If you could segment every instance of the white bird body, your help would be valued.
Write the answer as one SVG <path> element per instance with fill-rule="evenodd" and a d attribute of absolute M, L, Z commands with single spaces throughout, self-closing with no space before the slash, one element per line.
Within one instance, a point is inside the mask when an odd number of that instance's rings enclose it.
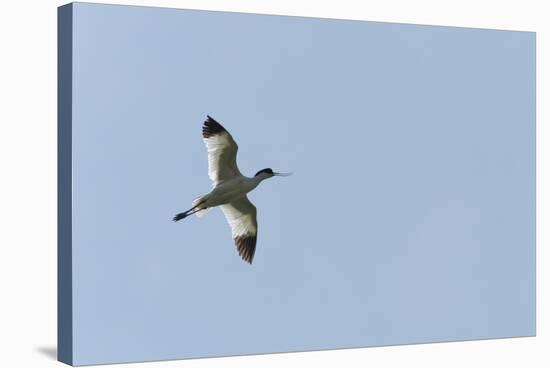
<path fill-rule="evenodd" d="M 191 208 L 187 211 L 178 214 L 174 217 L 174 221 L 179 221 L 194 213 L 200 218 L 210 208 L 220 206 L 231 228 L 234 241 L 240 256 L 248 263 L 252 263 L 256 248 L 257 230 L 256 208 L 249 200 L 246 194 L 256 188 L 262 181 L 275 175 L 286 176 L 291 174 L 274 173 L 270 168 L 261 170 L 253 177 L 247 177 L 241 174 L 236 163 L 236 158 L 238 147 L 229 132 L 215 120 L 208 115 L 202 129 L 203 137 L 208 153 L 208 174 L 213 183 L 213 189 L 208 193 L 193 200 Z"/>
<path fill-rule="evenodd" d="M 214 207 L 229 203 L 243 197 L 249 192 L 256 188 L 265 177 L 248 177 L 240 175 L 221 183 L 213 188 L 211 192 L 201 197 L 204 201 L 204 207 Z"/>

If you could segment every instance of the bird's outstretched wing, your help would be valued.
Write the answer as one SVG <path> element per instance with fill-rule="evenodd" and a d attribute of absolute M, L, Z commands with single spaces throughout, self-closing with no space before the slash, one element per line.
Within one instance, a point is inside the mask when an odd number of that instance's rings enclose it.
<path fill-rule="evenodd" d="M 257 227 L 256 208 L 249 200 L 246 196 L 241 198 L 228 204 L 222 205 L 221 208 L 231 228 L 233 238 L 239 254 L 245 262 L 251 263 L 255 254 L 257 235 Z"/>
<path fill-rule="evenodd" d="M 207 119 L 204 123 L 202 130 L 203 139 L 206 145 L 208 153 L 208 173 L 210 178 L 213 182 L 214 187 L 227 180 L 241 174 L 238 168 L 236 161 L 238 146 L 228 131 L 224 127 L 211 117 L 207 115 Z"/>

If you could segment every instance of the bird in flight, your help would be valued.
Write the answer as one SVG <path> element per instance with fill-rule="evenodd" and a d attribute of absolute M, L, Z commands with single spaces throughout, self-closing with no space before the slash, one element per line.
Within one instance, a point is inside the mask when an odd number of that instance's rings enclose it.
<path fill-rule="evenodd" d="M 202 128 L 202 135 L 208 152 L 208 174 L 213 183 L 213 188 L 209 193 L 198 197 L 192 201 L 192 207 L 186 211 L 175 215 L 173 219 L 176 222 L 185 218 L 190 215 L 195 214 L 200 217 L 206 213 L 210 208 L 220 206 L 231 228 L 232 236 L 239 254 L 245 262 L 252 263 L 255 252 L 258 228 L 257 223 L 257 210 L 247 197 L 247 193 L 253 190 L 264 180 L 276 176 L 288 176 L 292 173 L 278 173 L 269 168 L 263 169 L 257 172 L 254 177 L 246 177 L 239 171 L 236 160 L 238 146 L 229 132 L 213 118 L 208 116 Z"/>

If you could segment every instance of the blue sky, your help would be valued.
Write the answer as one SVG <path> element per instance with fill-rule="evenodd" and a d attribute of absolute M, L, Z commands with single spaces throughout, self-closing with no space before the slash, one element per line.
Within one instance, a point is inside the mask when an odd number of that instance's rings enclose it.
<path fill-rule="evenodd" d="M 80 364 L 228 355 L 533 335 L 535 331 L 535 33 L 147 8 L 82 4 L 75 5 L 73 97 L 73 280 L 75 361 Z M 214 117 L 230 131 L 239 145 L 238 163 L 245 176 L 265 167 L 296 173 L 292 177 L 269 179 L 248 196 L 258 208 L 259 231 L 256 257 L 251 267 L 238 257 L 222 212 L 216 208 L 200 219 L 193 217 L 175 225 L 171 216 L 188 208 L 193 198 L 210 190 L 205 149 L 200 132 L 206 113 Z"/>

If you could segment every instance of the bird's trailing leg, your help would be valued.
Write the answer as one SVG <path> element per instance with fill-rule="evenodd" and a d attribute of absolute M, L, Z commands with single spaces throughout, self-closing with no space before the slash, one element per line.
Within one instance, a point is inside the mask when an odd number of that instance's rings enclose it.
<path fill-rule="evenodd" d="M 199 211 L 204 210 L 201 208 L 196 208 L 200 205 L 198 204 L 196 205 L 190 209 L 184 212 L 176 214 L 173 218 L 173 221 L 176 222 L 185 218 Z"/>

